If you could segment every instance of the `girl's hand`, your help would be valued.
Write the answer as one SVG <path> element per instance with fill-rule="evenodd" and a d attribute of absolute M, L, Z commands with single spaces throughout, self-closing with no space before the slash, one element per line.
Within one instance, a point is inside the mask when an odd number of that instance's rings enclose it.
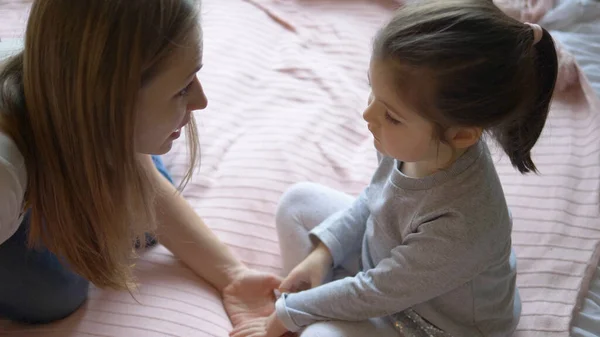
<path fill-rule="evenodd" d="M 283 324 L 277 317 L 275 313 L 266 318 L 260 318 L 250 322 L 246 323 L 235 328 L 230 334 L 231 337 L 280 337 L 287 333 L 288 331 Z"/>
<path fill-rule="evenodd" d="M 283 281 L 279 289 L 282 292 L 297 292 L 310 289 L 321 285 L 328 272 L 332 267 L 333 260 L 328 248 L 321 242 L 302 262 L 295 267 Z"/>

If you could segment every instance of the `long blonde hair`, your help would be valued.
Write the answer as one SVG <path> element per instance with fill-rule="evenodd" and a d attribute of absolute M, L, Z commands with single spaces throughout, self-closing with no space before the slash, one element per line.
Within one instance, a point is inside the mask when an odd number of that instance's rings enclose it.
<path fill-rule="evenodd" d="M 100 1 L 38 0 L 33 3 L 27 26 L 24 51 L 7 61 L 0 73 L 0 129 L 14 139 L 25 159 L 28 181 L 25 204 L 32 212 L 28 241 L 31 247 L 42 244 L 66 262 L 71 269 L 99 287 L 122 289 L 130 287 L 134 280 L 132 274 L 133 242 L 138 237 L 154 228 L 154 189 L 137 157 L 134 146 L 135 109 L 140 88 L 162 70 L 176 47 L 195 29 L 200 29 L 198 3 L 192 0 L 106 0 Z M 188 181 L 197 156 L 197 138 L 194 120 L 187 128 L 191 165 L 184 181 Z"/>

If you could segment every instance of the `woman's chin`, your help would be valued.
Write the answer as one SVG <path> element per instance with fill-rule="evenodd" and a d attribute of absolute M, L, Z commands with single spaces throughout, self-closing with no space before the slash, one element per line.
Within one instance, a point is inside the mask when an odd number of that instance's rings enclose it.
<path fill-rule="evenodd" d="M 150 155 L 163 155 L 167 153 L 172 149 L 174 140 L 172 139 L 168 139 L 161 145 L 155 146 L 138 149 L 137 150 L 138 153 Z"/>
<path fill-rule="evenodd" d="M 168 139 L 161 147 L 156 155 L 163 155 L 167 153 L 172 149 L 174 140 L 170 139 Z"/>

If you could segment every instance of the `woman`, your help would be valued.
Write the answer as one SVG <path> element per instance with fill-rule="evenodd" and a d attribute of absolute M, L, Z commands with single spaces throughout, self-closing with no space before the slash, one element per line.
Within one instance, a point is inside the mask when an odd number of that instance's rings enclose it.
<path fill-rule="evenodd" d="M 168 152 L 186 124 L 191 156 L 190 176 L 197 153 L 197 137 L 192 111 L 206 107 L 207 100 L 196 74 L 202 66 L 202 39 L 197 4 L 192 0 L 92 0 L 35 0 L 30 13 L 23 51 L 4 62 L 0 70 L 0 281 L 0 316 L 21 322 L 44 323 L 63 318 L 77 309 L 86 299 L 89 282 L 104 288 L 130 289 L 133 284 L 132 263 L 135 242 L 146 233 L 156 233 L 160 242 L 223 294 L 224 304 L 234 326 L 250 319 L 270 314 L 273 310 L 273 291 L 280 283 L 276 276 L 252 271 L 243 266 L 205 225 L 172 185 L 157 155 Z"/>

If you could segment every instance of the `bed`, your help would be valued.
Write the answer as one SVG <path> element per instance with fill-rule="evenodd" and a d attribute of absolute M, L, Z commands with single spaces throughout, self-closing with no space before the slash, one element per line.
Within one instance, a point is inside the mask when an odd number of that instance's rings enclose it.
<path fill-rule="evenodd" d="M 281 193 L 294 182 L 310 180 L 356 195 L 368 181 L 376 163 L 372 140 L 360 116 L 368 91 L 366 76 L 371 38 L 376 30 L 399 4 L 391 0 L 204 0 L 205 66 L 199 75 L 209 99 L 209 107 L 198 114 L 202 146 L 202 166 L 183 193 L 212 229 L 248 265 L 265 271 L 280 272 L 279 248 L 274 227 L 274 212 Z M 600 2 L 564 0 L 541 20 L 562 44 L 562 69 L 569 75 L 565 86 L 556 96 L 547 126 L 533 153 L 541 175 L 520 176 L 510 165 L 507 159 L 494 149 L 497 166 L 514 219 L 513 243 L 518 257 L 518 283 L 523 301 L 522 317 L 514 337 L 561 337 L 579 333 L 581 337 L 600 336 L 600 279 L 594 273 L 598 265 L 600 236 L 600 98 L 600 73 L 595 58 L 599 59 Z M 136 271 L 141 287 L 133 294 L 91 289 L 89 301 L 76 313 L 63 321 L 39 327 L 27 327 L 0 320 L 0 336 L 87 337 L 227 336 L 231 326 L 217 293 L 196 276 L 163 247 L 159 246 L 142 253 Z M 17 38 L 23 35 L 29 0 L 0 0 L 0 52 L 7 54 L 21 47 Z M 185 173 L 186 155 L 184 142 L 180 140 L 164 160 L 177 181 Z M 592 10 L 597 10 L 595 17 L 587 18 Z"/>

